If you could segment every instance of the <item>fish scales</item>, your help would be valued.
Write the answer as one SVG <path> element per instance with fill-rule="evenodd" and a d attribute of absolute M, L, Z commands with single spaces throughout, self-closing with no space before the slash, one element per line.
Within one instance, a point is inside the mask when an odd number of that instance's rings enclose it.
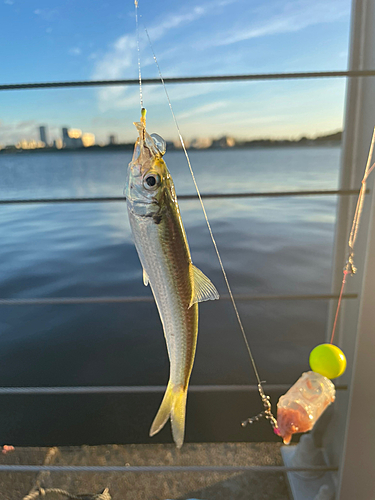
<path fill-rule="evenodd" d="M 151 136 L 146 132 L 145 110 L 142 110 L 141 123 L 134 123 L 140 135 L 136 142 L 132 161 L 129 165 L 126 188 L 126 195 L 129 219 L 135 244 L 143 269 L 144 285 L 149 284 L 155 299 L 163 327 L 170 363 L 170 376 L 165 395 L 150 430 L 151 436 L 159 432 L 170 417 L 173 437 L 177 447 L 181 447 L 184 439 L 187 389 L 194 361 L 198 330 L 198 302 L 216 299 L 220 296 L 209 279 L 192 264 L 189 248 L 181 217 L 173 182 L 163 158 L 165 151 L 165 142 L 155 134 Z"/>
<path fill-rule="evenodd" d="M 190 374 L 194 357 L 196 336 L 198 321 L 198 305 L 196 304 L 189 308 L 192 290 L 189 274 L 189 251 L 183 229 L 173 209 L 169 206 L 163 212 L 161 221 L 157 224 L 150 217 L 140 217 L 133 214 L 129 209 L 129 218 L 136 246 L 142 265 L 148 276 L 152 290 L 163 326 L 171 365 L 170 369 L 171 383 L 176 384 L 182 384 L 186 388 Z"/>

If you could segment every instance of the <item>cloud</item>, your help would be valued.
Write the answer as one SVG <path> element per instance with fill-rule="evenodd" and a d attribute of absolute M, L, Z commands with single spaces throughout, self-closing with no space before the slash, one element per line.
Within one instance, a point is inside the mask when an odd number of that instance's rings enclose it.
<path fill-rule="evenodd" d="M 22 130 L 37 126 L 35 120 L 29 120 L 27 121 L 22 121 L 15 124 L 13 124 L 13 128 L 17 130 Z"/>
<path fill-rule="evenodd" d="M 98 101 L 98 107 L 101 112 L 105 112 L 110 110 L 127 109 L 132 109 L 138 105 L 139 101 L 139 86 L 108 86 L 97 91 Z M 206 95 L 212 92 L 212 85 L 207 83 L 192 85 L 180 85 L 168 89 L 168 93 L 173 103 Z M 144 101 L 151 102 L 152 100 L 153 105 L 160 104 L 166 104 L 166 98 L 164 89 L 161 84 L 157 86 L 148 86 L 143 88 L 143 95 L 147 97 Z"/>
<path fill-rule="evenodd" d="M 98 80 L 129 78 L 129 71 L 133 72 L 137 65 L 137 41 L 134 33 L 126 33 L 111 44 L 107 52 L 100 58 L 96 55 L 96 63 L 91 77 Z M 191 23 L 204 16 L 212 14 L 212 9 L 238 1 L 239 0 L 223 0 L 220 2 L 212 1 L 205 4 L 200 4 L 192 8 L 188 9 L 184 7 L 179 11 L 164 15 L 161 21 L 157 21 L 152 25 L 148 27 L 148 34 L 153 42 L 164 37 L 168 31 L 175 29 L 187 24 Z M 126 87 L 119 88 L 111 87 L 113 88 L 102 89 L 98 91 L 99 108 L 101 111 L 118 108 L 123 109 L 132 105 L 134 106 L 134 94 Z M 142 68 L 154 64 L 153 57 L 142 58 Z M 144 47 L 148 42 L 144 39 L 140 39 L 140 48 Z M 160 91 L 150 91 L 154 96 Z"/>
<path fill-rule="evenodd" d="M 181 120 L 202 114 L 211 114 L 211 112 L 231 105 L 231 103 L 226 101 L 218 101 L 210 103 L 195 108 L 183 113 L 179 113 L 178 118 L 180 120 Z"/>
<path fill-rule="evenodd" d="M 56 19 L 59 15 L 59 11 L 56 9 L 34 9 L 34 14 L 38 16 L 45 21 L 52 21 Z"/>
<path fill-rule="evenodd" d="M 347 5 L 342 5 L 342 0 L 313 0 L 270 0 L 265 4 L 243 0 L 208 0 L 188 9 L 182 3 L 171 12 L 165 12 L 148 27 L 148 32 L 153 43 L 163 38 L 173 39 L 173 44 L 160 43 L 162 52 L 157 52 L 158 59 L 163 61 L 162 70 L 164 76 L 189 72 L 189 59 L 182 56 L 186 50 L 186 40 L 180 41 L 182 34 L 189 36 L 190 31 L 181 27 L 190 25 L 198 20 L 202 20 L 206 17 L 208 22 L 225 8 L 233 10 L 232 3 L 238 3 L 237 9 L 244 11 L 241 20 L 231 21 L 233 16 L 226 15 L 226 23 L 218 29 L 199 30 L 194 40 L 195 48 L 207 48 L 228 45 L 258 37 L 272 36 L 278 34 L 295 32 L 316 24 L 334 22 L 349 15 Z M 92 78 L 102 80 L 110 79 L 135 78 L 137 66 L 137 43 L 134 29 L 118 38 L 109 46 L 105 53 L 96 50 L 90 58 L 94 64 Z M 110 110 L 133 108 L 138 101 L 138 90 L 130 87 L 113 87 L 97 90 L 99 109 L 103 112 Z M 210 68 L 220 67 L 223 63 L 223 56 L 211 51 L 208 59 L 194 58 L 194 65 L 190 67 L 191 72 L 200 74 Z M 190 97 L 209 93 L 213 86 L 199 89 L 194 86 L 188 88 L 172 86 L 170 91 L 172 102 Z M 152 97 L 153 103 L 165 98 L 160 90 L 146 86 L 144 92 Z M 230 58 L 229 68 L 236 67 L 238 61 L 244 56 L 233 54 Z M 142 52 L 142 69 L 154 64 L 152 57 L 144 57 Z M 146 37 L 140 37 L 140 50 L 144 49 L 148 44 Z M 242 18 L 246 18 L 249 22 L 243 23 Z M 242 52 L 247 47 L 243 43 Z"/>
<path fill-rule="evenodd" d="M 23 139 L 29 140 L 38 138 L 38 129 L 37 124 L 35 120 L 27 120 L 29 121 L 11 122 L 5 123 L 4 121 L 0 122 L 0 144 L 4 145 L 9 144 L 14 144 Z"/>
<path fill-rule="evenodd" d="M 15 4 L 14 3 L 14 1 L 12 0 L 4 0 L 4 4 L 11 5 Z"/>
<path fill-rule="evenodd" d="M 156 25 L 149 28 L 148 32 L 152 41 L 162 38 L 167 32 L 173 29 L 180 27 L 181 25 L 188 24 L 210 13 L 214 3 L 210 1 L 210 3 L 197 6 L 186 12 L 181 13 L 177 14 L 170 14 L 166 16 L 162 22 Z"/>
<path fill-rule="evenodd" d="M 69 50 L 69 54 L 74 55 L 72 56 L 77 56 L 81 55 L 82 51 L 79 47 L 74 47 Z"/>
<path fill-rule="evenodd" d="M 92 77 L 95 79 L 118 79 L 125 75 L 128 68 L 133 67 L 136 62 L 136 58 L 135 54 L 136 50 L 136 40 L 134 35 L 126 34 L 119 38 L 111 45 L 110 49 L 96 64 Z"/>
<path fill-rule="evenodd" d="M 341 19 L 351 14 L 346 5 L 343 5 L 341 0 L 331 0 L 329 3 L 324 0 L 300 0 L 292 2 L 288 2 L 283 5 L 279 13 L 272 15 L 269 14 L 269 8 L 261 7 L 255 10 L 252 17 L 264 17 L 264 20 L 258 19 L 252 24 L 247 25 L 245 29 L 239 27 L 230 29 L 216 37 L 199 42 L 200 48 L 206 48 L 212 46 L 224 46 L 255 38 L 295 32 L 302 30 L 310 26 L 323 23 L 330 23 Z"/>

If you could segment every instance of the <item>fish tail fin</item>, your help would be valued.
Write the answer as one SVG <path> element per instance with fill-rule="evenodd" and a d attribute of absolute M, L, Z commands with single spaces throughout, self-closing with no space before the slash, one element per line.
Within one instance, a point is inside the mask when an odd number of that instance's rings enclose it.
<path fill-rule="evenodd" d="M 185 426 L 186 405 L 187 397 L 187 387 L 183 389 L 183 386 L 179 386 L 175 389 L 174 404 L 171 414 L 172 435 L 177 447 L 177 448 L 181 448 L 184 442 Z"/>
<path fill-rule="evenodd" d="M 181 448 L 184 440 L 186 404 L 187 396 L 187 387 L 185 388 L 181 385 L 174 385 L 169 381 L 165 394 L 158 412 L 154 420 L 150 430 L 150 436 L 154 435 L 162 429 L 170 417 L 171 421 L 173 438 L 176 444 L 177 448 Z"/>

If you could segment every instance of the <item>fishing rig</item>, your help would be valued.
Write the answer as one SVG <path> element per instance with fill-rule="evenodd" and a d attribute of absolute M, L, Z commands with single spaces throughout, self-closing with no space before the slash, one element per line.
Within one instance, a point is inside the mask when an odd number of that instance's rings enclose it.
<path fill-rule="evenodd" d="M 329 405 L 335 400 L 335 387 L 331 380 L 340 377 L 346 370 L 346 357 L 342 350 L 333 343 L 344 290 L 348 274 L 352 276 L 357 272 L 354 263 L 354 246 L 356 241 L 366 193 L 366 182 L 375 165 L 371 164 L 375 140 L 375 127 L 373 134 L 364 175 L 362 181 L 348 243 L 349 250 L 347 260 L 343 272 L 343 278 L 332 329 L 330 342 L 318 345 L 310 352 L 309 361 L 311 371 L 304 373 L 286 393 L 280 397 L 277 406 L 277 418 L 273 415 L 270 396 L 266 394 L 263 386 L 266 382 L 261 380 L 225 269 L 207 214 L 194 173 L 189 156 L 166 86 L 147 28 L 144 28 L 147 38 L 169 106 L 177 132 L 190 172 L 215 252 L 217 256 L 227 289 L 257 382 L 257 386 L 263 409 L 260 413 L 242 422 L 243 427 L 258 421 L 263 418 L 268 420 L 275 434 L 281 436 L 285 444 L 289 444 L 293 434 L 306 432 L 312 429 L 318 419 Z M 139 35 L 139 29 L 138 0 L 134 0 L 137 36 L 138 72 L 141 113 L 144 113 Z"/>

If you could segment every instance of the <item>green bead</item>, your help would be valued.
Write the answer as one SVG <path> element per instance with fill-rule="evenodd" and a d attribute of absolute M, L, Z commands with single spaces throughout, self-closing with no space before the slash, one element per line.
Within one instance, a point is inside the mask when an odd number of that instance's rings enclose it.
<path fill-rule="evenodd" d="M 314 348 L 310 353 L 309 362 L 311 370 L 324 376 L 330 379 L 336 378 L 340 376 L 345 372 L 346 366 L 346 358 L 343 352 L 337 346 L 330 344 L 321 344 Z"/>

